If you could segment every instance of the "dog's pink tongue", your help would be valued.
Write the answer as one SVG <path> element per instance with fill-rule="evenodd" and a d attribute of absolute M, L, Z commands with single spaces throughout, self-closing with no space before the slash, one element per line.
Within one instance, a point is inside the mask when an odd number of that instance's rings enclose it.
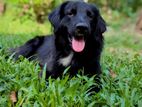
<path fill-rule="evenodd" d="M 83 51 L 84 47 L 85 47 L 85 43 L 84 39 L 78 40 L 77 40 L 73 38 L 72 43 L 72 47 L 75 52 L 79 52 Z"/>

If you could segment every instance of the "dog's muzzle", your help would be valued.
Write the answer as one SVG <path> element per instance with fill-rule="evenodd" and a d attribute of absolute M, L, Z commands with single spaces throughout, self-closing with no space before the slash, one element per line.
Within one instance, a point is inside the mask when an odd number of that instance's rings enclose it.
<path fill-rule="evenodd" d="M 72 49 L 76 52 L 82 52 L 84 50 L 85 46 L 85 38 L 87 35 L 89 31 L 88 29 L 88 25 L 85 23 L 80 23 L 76 24 L 75 34 L 73 38 L 72 39 Z"/>
<path fill-rule="evenodd" d="M 75 36 L 78 37 L 87 35 L 88 31 L 88 25 L 85 23 L 78 23 L 77 25 L 76 23 L 76 27 L 75 34 L 76 32 Z"/>

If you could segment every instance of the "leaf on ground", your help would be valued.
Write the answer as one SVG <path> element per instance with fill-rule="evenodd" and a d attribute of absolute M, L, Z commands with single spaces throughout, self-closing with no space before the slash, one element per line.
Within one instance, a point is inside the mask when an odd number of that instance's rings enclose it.
<path fill-rule="evenodd" d="M 116 78 L 117 76 L 117 74 L 111 69 L 108 71 L 110 72 L 110 76 L 113 78 Z"/>
<path fill-rule="evenodd" d="M 10 94 L 10 99 L 13 103 L 17 102 L 17 96 L 15 91 L 12 91 Z"/>

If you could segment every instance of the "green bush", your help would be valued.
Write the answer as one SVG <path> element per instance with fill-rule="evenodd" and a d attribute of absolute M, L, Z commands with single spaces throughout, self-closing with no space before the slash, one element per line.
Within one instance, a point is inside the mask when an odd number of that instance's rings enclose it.
<path fill-rule="evenodd" d="M 36 22 L 43 23 L 47 17 L 47 14 L 54 8 L 58 5 L 62 3 L 64 1 L 62 0 L 10 0 L 5 2 L 9 5 L 14 5 L 20 8 L 21 8 L 21 13 L 28 16 L 31 16 L 27 18 L 31 18 L 36 17 L 34 18 L 38 21 Z"/>
<path fill-rule="evenodd" d="M 136 12 L 142 5 L 142 0 L 116 0 L 118 1 L 114 0 L 89 0 L 89 2 L 92 2 L 102 7 L 110 8 L 110 9 L 114 10 L 118 10 L 118 11 L 123 13 L 129 16 L 132 14 L 130 13 Z"/>

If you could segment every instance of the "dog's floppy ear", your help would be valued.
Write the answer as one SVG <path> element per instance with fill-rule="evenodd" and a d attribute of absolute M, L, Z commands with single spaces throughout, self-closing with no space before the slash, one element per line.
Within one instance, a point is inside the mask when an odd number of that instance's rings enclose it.
<path fill-rule="evenodd" d="M 57 28 L 59 24 L 61 20 L 61 18 L 62 18 L 64 14 L 64 10 L 65 6 L 70 2 L 68 1 L 65 2 L 58 7 L 54 10 L 52 10 L 54 11 L 50 13 L 48 17 L 49 20 L 55 29 L 56 26 Z"/>
<path fill-rule="evenodd" d="M 106 31 L 106 24 L 104 20 L 100 14 L 99 15 L 97 19 L 97 22 L 96 29 L 98 32 L 103 33 Z"/>
<path fill-rule="evenodd" d="M 104 20 L 100 14 L 100 12 L 98 8 L 95 4 L 90 4 L 90 5 L 94 12 L 97 17 L 94 19 L 96 23 L 96 32 L 103 33 L 106 31 L 106 24 Z"/>

